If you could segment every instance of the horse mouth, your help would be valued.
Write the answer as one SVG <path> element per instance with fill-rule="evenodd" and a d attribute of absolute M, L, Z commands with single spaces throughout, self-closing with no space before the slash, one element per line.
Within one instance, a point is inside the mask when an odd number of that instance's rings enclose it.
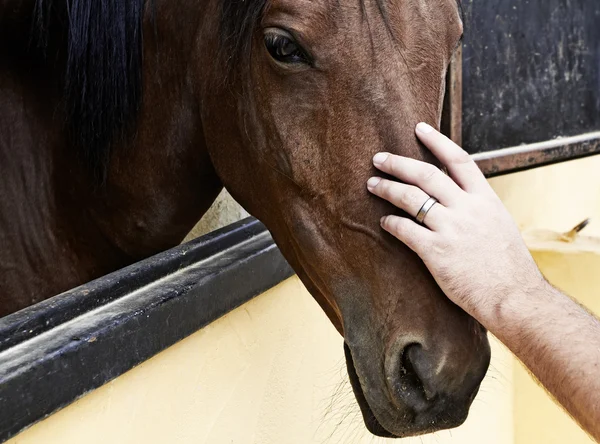
<path fill-rule="evenodd" d="M 386 438 L 398 438 L 398 436 L 390 432 L 381 425 L 375 416 L 365 397 L 358 375 L 355 368 L 351 352 L 347 344 L 344 342 L 344 349 L 346 360 L 349 379 L 362 414 L 367 429 L 374 435 Z"/>

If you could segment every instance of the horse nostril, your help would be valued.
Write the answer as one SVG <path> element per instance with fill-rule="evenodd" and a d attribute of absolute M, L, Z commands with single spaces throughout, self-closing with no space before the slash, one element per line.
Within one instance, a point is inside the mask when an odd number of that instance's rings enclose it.
<path fill-rule="evenodd" d="M 464 422 L 489 361 L 489 348 L 474 349 L 472 353 L 458 354 L 451 344 L 435 342 L 415 341 L 415 336 L 409 337 L 399 335 L 387 348 L 384 359 L 384 367 L 390 412 L 399 412 L 407 420 L 413 423 L 418 428 L 431 431 L 458 426 Z"/>
<path fill-rule="evenodd" d="M 422 375 L 423 352 L 421 344 L 410 344 L 404 348 L 400 361 L 398 378 L 396 383 L 394 392 L 404 403 L 416 412 L 420 412 L 429 408 L 434 400 L 435 394 L 428 389 L 422 378 L 427 375 Z"/>
<path fill-rule="evenodd" d="M 470 387 L 463 387 L 466 377 L 462 371 L 447 361 L 445 354 L 441 354 L 426 348 L 419 342 L 408 342 L 401 337 L 388 349 L 385 362 L 387 382 L 391 400 L 400 409 L 410 409 L 415 416 L 414 421 L 433 421 L 446 426 L 461 424 L 468 413 L 473 391 Z"/>

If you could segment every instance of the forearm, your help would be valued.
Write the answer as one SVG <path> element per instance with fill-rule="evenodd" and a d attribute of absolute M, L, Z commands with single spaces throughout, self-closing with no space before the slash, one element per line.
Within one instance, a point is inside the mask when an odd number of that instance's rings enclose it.
<path fill-rule="evenodd" d="M 488 314 L 477 314 L 485 326 L 507 346 L 529 369 L 535 376 L 578 422 L 586 430 L 596 439 L 600 441 L 600 322 L 584 308 L 545 282 L 536 288 L 525 292 L 518 292 L 506 297 Z"/>

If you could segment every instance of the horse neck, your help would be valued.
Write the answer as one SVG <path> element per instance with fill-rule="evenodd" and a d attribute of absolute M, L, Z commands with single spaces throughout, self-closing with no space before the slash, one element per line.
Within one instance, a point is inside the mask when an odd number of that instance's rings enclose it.
<path fill-rule="evenodd" d="M 91 210 L 103 233 L 122 250 L 136 258 L 146 256 L 173 246 L 181 241 L 212 203 L 222 187 L 207 152 L 202 129 L 198 88 L 203 76 L 197 56 L 199 39 L 206 22 L 203 13 L 208 2 L 193 0 L 156 0 L 154 13 L 147 11 L 144 27 L 143 101 L 136 123 L 134 136 L 113 150 L 105 187 Z"/>
<path fill-rule="evenodd" d="M 98 188 L 77 158 L 64 130 L 58 74 L 37 58 L 24 56 L 30 44 L 31 17 L 34 0 L 0 0 L 0 26 L 0 44 L 0 197 L 0 294 L 11 294 L 12 300 L 0 300 L 0 316 L 75 286 L 146 256 L 173 246 L 180 242 L 210 205 L 222 187 L 205 149 L 194 82 L 190 82 L 190 57 L 193 53 L 201 2 L 190 1 L 183 20 L 178 1 L 157 0 L 156 27 L 147 13 L 144 32 L 151 37 L 156 30 L 156 38 L 146 38 L 144 52 L 144 97 L 134 132 L 114 147 L 105 185 Z M 12 16 L 2 13 L 10 10 Z"/>

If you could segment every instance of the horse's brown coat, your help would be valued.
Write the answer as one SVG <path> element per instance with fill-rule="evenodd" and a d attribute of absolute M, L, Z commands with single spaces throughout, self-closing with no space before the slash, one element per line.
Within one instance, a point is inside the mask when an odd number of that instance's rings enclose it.
<path fill-rule="evenodd" d="M 239 202 L 267 225 L 288 260 L 345 339 L 352 382 L 369 428 L 380 435 L 401 436 L 423 433 L 457 425 L 464 419 L 489 361 L 489 348 L 483 328 L 445 298 L 418 257 L 379 229 L 378 218 L 395 210 L 366 192 L 365 182 L 373 174 L 371 155 L 382 150 L 422 159 L 426 157 L 412 130 L 419 120 L 439 124 L 446 66 L 462 32 L 456 0 L 271 0 L 248 38 L 252 39 L 246 66 L 233 66 L 232 82 L 224 82 L 219 25 L 220 0 L 156 0 L 156 38 L 147 37 L 144 52 L 144 98 L 134 137 L 114 149 L 105 186 L 97 189 L 69 151 L 61 125 L 60 96 L 47 65 L 37 66 L 25 57 L 26 47 L 16 48 L 8 39 L 9 31 L 0 31 L 0 240 L 0 291 L 4 298 L 0 310 L 6 314 L 178 243 L 211 203 L 223 183 Z M 291 30 L 314 60 L 311 66 L 289 69 L 272 61 L 263 43 L 263 28 L 276 27 Z M 0 18 L 10 11 L 24 14 L 31 1 L 0 0 Z M 146 36 L 155 35 L 150 17 L 145 24 Z"/>

